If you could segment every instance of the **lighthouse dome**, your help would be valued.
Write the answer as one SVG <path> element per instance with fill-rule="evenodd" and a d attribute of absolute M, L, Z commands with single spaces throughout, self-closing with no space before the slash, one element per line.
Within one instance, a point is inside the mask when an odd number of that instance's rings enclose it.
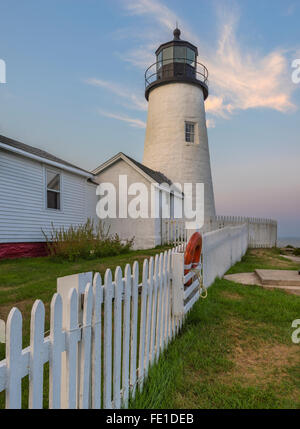
<path fill-rule="evenodd" d="M 204 99 L 208 98 L 208 70 L 204 65 L 197 61 L 198 53 L 197 47 L 191 43 L 180 39 L 181 33 L 180 29 L 176 28 L 173 33 L 174 37 L 171 41 L 161 44 L 155 53 L 156 55 L 156 62 L 147 69 L 145 75 L 145 96 L 148 101 L 150 91 L 158 86 L 174 82 L 187 82 L 201 87 L 204 94 Z"/>

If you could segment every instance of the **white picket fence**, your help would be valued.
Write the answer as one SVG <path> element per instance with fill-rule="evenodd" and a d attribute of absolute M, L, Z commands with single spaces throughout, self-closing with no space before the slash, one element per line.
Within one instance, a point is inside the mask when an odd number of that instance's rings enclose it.
<path fill-rule="evenodd" d="M 203 283 L 207 288 L 211 285 L 217 277 L 222 277 L 230 267 L 240 260 L 246 252 L 249 245 L 248 227 L 245 223 L 244 225 L 233 226 L 229 226 L 207 233 L 203 235 Z"/>
<path fill-rule="evenodd" d="M 187 242 L 187 231 L 185 227 L 185 221 L 182 219 L 162 219 L 162 244 L 177 246 Z"/>
<path fill-rule="evenodd" d="M 205 222 L 205 223 L 201 229 L 202 234 L 204 235 L 209 232 L 217 231 L 229 226 L 234 227 L 245 225 L 247 225 L 248 235 L 248 244 L 250 248 L 270 248 L 277 245 L 277 222 L 271 219 L 230 216 L 216 216 L 214 217 L 208 217 Z M 187 231 L 185 228 L 185 221 L 182 219 L 163 219 L 162 234 L 162 243 L 176 246 L 188 240 Z"/>
<path fill-rule="evenodd" d="M 45 308 L 43 302 L 39 300 L 35 301 L 31 314 L 30 345 L 22 351 L 22 316 L 18 308 L 13 308 L 9 314 L 6 328 L 6 359 L 0 362 L 0 391 L 6 390 L 6 408 L 20 408 L 22 400 L 21 380 L 29 374 L 29 408 L 43 408 L 44 376 L 44 365 L 49 362 L 49 408 L 114 408 L 127 407 L 129 398 L 134 396 L 137 389 L 142 389 L 149 370 L 181 328 L 185 316 L 199 297 L 199 282 L 195 277 L 188 288 L 184 288 L 184 283 L 192 278 L 192 274 L 183 275 L 183 260 L 184 244 L 148 260 L 144 260 L 142 274 L 142 282 L 139 282 L 139 266 L 136 261 L 132 267 L 127 265 L 123 276 L 121 268 L 117 267 L 113 280 L 112 270 L 107 269 L 103 282 L 100 274 L 85 273 L 58 279 L 58 292 L 52 298 L 50 316 L 50 335 L 45 337 Z"/>

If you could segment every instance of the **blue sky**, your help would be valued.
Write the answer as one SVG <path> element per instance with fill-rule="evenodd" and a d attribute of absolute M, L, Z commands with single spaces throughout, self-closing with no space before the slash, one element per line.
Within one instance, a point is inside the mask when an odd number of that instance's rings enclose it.
<path fill-rule="evenodd" d="M 300 0 L 242 0 L 238 1 L 176 0 L 50 0 L 0 0 L 0 58 L 5 60 L 7 68 L 7 84 L 0 84 L 0 133 L 44 149 L 85 168 L 92 169 L 121 150 L 141 161 L 143 150 L 147 105 L 144 96 L 144 69 L 154 61 L 154 51 L 160 43 L 170 40 L 177 19 L 183 37 L 199 47 L 199 60 L 208 67 L 210 75 L 210 96 L 206 103 L 210 147 L 217 211 L 221 214 L 273 217 L 279 220 L 279 236 L 300 236 L 300 123 L 299 119 L 300 85 L 293 84 L 291 79 L 293 59 L 300 58 L 299 24 L 300 16 Z"/>

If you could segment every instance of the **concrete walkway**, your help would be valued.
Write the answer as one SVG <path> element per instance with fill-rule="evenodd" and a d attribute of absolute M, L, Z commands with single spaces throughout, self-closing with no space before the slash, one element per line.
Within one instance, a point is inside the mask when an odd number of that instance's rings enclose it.
<path fill-rule="evenodd" d="M 282 255 L 283 254 L 279 255 L 285 258 L 294 262 L 299 262 L 299 270 L 300 268 L 300 257 L 298 256 L 294 256 Z"/>
<path fill-rule="evenodd" d="M 255 270 L 255 272 L 249 273 L 242 273 L 226 275 L 225 274 L 224 279 L 235 282 L 240 284 L 251 285 L 255 285 L 260 286 L 266 289 L 280 289 L 284 290 L 289 293 L 300 295 L 300 276 L 297 271 L 287 270 Z"/>

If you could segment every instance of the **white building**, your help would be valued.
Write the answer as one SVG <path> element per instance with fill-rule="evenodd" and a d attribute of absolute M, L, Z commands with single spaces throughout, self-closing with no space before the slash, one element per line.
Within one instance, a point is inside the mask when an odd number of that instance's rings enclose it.
<path fill-rule="evenodd" d="M 116 196 L 116 212 L 118 216 L 116 219 L 107 219 L 106 223 L 110 228 L 110 233 L 119 235 L 121 239 L 126 239 L 134 237 L 134 248 L 141 249 L 152 248 L 163 243 L 163 237 L 165 233 L 165 228 L 162 208 L 164 207 L 168 217 L 173 218 L 175 206 L 182 206 L 183 195 L 176 188 L 172 187 L 172 182 L 163 173 L 151 169 L 122 153 L 119 153 L 93 171 L 95 176 L 94 180 L 100 184 L 106 183 L 113 184 L 117 191 Z M 119 203 L 120 193 L 123 187 L 131 194 L 130 188 L 136 184 L 139 184 L 139 188 L 144 187 L 147 192 L 148 197 L 145 218 L 140 217 L 136 219 L 127 216 L 123 218 L 119 216 Z M 133 201 L 136 195 L 128 195 L 127 194 L 128 207 Z M 138 196 L 139 191 L 135 192 Z"/>
<path fill-rule="evenodd" d="M 49 235 L 52 222 L 55 227 L 68 227 L 72 224 L 80 224 L 86 222 L 88 217 L 96 218 L 96 185 L 93 181 L 93 174 L 58 158 L 44 151 L 0 135 L 0 258 L 16 256 L 31 256 L 44 254 L 44 245 L 45 239 L 42 230 Z"/>

